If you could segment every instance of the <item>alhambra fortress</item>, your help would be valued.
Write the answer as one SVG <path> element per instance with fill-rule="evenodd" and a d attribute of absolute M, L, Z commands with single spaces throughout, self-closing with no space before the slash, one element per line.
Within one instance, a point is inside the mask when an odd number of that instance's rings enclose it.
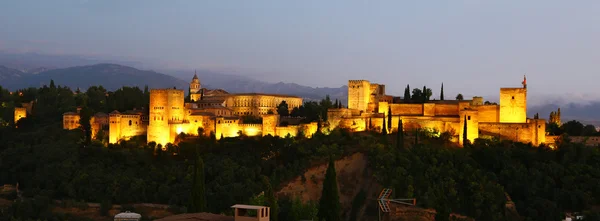
<path fill-rule="evenodd" d="M 209 90 L 201 87 L 200 81 L 195 74 L 189 86 L 189 102 L 185 102 L 185 91 L 178 89 L 151 89 L 149 111 L 133 110 L 122 112 L 114 111 L 108 114 L 96 113 L 90 120 L 93 138 L 101 130 L 108 127 L 109 143 L 117 143 L 135 136 L 147 136 L 147 142 L 154 142 L 163 146 L 169 143 L 177 143 L 180 134 L 196 136 L 214 134 L 217 138 L 238 136 L 242 134 L 248 136 L 295 136 L 300 133 L 310 138 L 319 129 L 324 131 L 336 128 L 345 128 L 354 132 L 371 130 L 383 132 L 383 125 L 391 125 L 385 130 L 389 133 L 397 132 L 400 119 L 405 133 L 419 130 L 429 130 L 438 135 L 445 132 L 451 136 L 451 140 L 462 145 L 466 127 L 466 138 L 470 141 L 480 138 L 500 138 L 538 145 L 546 142 L 545 119 L 527 119 L 527 85 L 524 79 L 521 87 L 500 89 L 500 105 L 484 103 L 482 97 L 474 97 L 470 100 L 435 100 L 424 103 L 413 103 L 393 102 L 398 100 L 385 93 L 385 85 L 371 83 L 366 80 L 349 80 L 348 85 L 348 99 L 347 108 L 337 108 L 328 110 L 328 120 L 321 125 L 317 122 L 303 123 L 296 119 L 276 115 L 278 105 L 283 101 L 287 102 L 289 111 L 302 105 L 304 100 L 298 96 L 253 93 L 231 94 L 221 89 Z M 63 114 L 63 128 L 69 130 L 79 128 L 79 112 L 69 112 Z M 242 122 L 244 116 L 262 117 L 262 123 L 252 124 Z M 26 116 L 29 111 L 24 107 L 15 109 L 15 121 Z M 383 124 L 390 117 L 392 122 Z"/>

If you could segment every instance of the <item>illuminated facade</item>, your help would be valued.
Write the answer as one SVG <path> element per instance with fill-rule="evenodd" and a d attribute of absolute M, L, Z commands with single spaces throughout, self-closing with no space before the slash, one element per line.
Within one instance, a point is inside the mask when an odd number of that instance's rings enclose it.
<path fill-rule="evenodd" d="M 27 116 L 27 109 L 23 107 L 16 107 L 14 110 L 14 123 L 16 124 L 20 119 L 28 117 Z"/>
<path fill-rule="evenodd" d="M 280 136 L 295 136 L 300 131 L 309 136 L 316 132 L 317 127 L 316 123 L 279 127 L 279 116 L 273 114 L 277 112 L 277 106 L 284 101 L 288 104 L 289 111 L 302 105 L 302 98 L 294 96 L 252 93 L 240 94 L 230 94 L 222 90 L 209 90 L 202 88 L 198 78 L 195 74 L 190 83 L 190 103 L 184 103 L 185 94 L 183 90 L 173 89 L 150 89 L 150 102 L 147 132 L 147 142 L 154 142 L 163 146 L 169 143 L 176 143 L 178 135 L 182 133 L 198 137 L 198 129 L 202 127 L 205 136 L 214 133 L 217 138 L 224 137 L 232 137 L 240 135 L 255 136 L 267 135 Z M 262 124 L 245 124 L 241 122 L 240 115 L 250 115 L 262 117 Z M 111 139 L 111 143 L 118 141 Z M 111 127 L 111 138 L 113 133 Z"/>
<path fill-rule="evenodd" d="M 384 118 L 388 119 L 389 111 L 391 109 L 392 119 L 391 127 L 386 130 L 390 132 L 398 130 L 398 121 L 402 118 L 404 130 L 410 132 L 417 128 L 427 128 L 439 132 L 448 132 L 453 135 L 453 140 L 461 144 L 463 143 L 464 126 L 466 121 L 467 129 L 467 137 L 471 142 L 478 138 L 485 137 L 495 137 L 539 145 L 546 142 L 545 135 L 545 119 L 528 119 L 526 111 L 527 89 L 525 79 L 522 88 L 500 88 L 500 105 L 490 104 L 483 104 L 483 97 L 475 97 L 471 100 L 464 100 L 430 101 L 426 103 L 391 103 L 389 97 L 383 94 L 385 91 L 383 85 L 373 84 L 365 80 L 350 80 L 348 85 L 348 108 L 338 109 L 332 109 L 328 111 L 328 123 L 330 128 L 341 127 L 354 131 L 377 130 L 381 131 Z"/>

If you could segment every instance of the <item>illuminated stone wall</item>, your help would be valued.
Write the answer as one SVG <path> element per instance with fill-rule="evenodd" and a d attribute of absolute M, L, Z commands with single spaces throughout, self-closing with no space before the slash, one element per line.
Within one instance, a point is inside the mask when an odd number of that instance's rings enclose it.
<path fill-rule="evenodd" d="M 435 114 L 435 116 L 458 116 L 458 112 L 459 108 L 458 109 L 458 104 L 435 104 L 434 110 Z"/>
<path fill-rule="evenodd" d="M 459 114 L 459 120 L 460 120 L 458 129 L 459 133 L 458 135 L 459 143 L 461 146 L 464 142 L 463 137 L 464 132 L 465 134 L 464 128 L 465 122 L 466 120 L 467 130 L 467 138 L 472 144 L 475 140 L 475 139 L 479 138 L 479 120 L 478 111 L 474 110 L 461 110 Z"/>
<path fill-rule="evenodd" d="M 64 114 L 63 115 L 63 129 L 69 130 L 76 129 L 80 127 L 80 115 L 74 112 L 69 112 Z"/>
<path fill-rule="evenodd" d="M 16 124 L 20 119 L 28 117 L 27 116 L 27 109 L 24 107 L 16 107 L 14 110 L 14 123 Z"/>
<path fill-rule="evenodd" d="M 288 107 L 288 111 L 292 111 L 293 109 L 301 106 L 303 102 L 302 98 L 294 96 L 277 95 L 261 94 L 235 94 L 231 95 L 226 95 L 225 106 L 233 110 L 233 114 L 238 115 L 256 115 L 255 116 L 268 114 L 270 111 L 276 114 L 278 105 L 283 101 L 287 102 Z"/>
<path fill-rule="evenodd" d="M 402 104 L 390 104 L 392 111 L 392 115 L 423 115 L 423 104 L 404 104 L 400 103 Z"/>
<path fill-rule="evenodd" d="M 281 116 L 274 114 L 270 115 L 263 115 L 262 119 L 263 121 L 263 127 L 262 131 L 264 136 L 269 135 L 275 136 L 277 135 L 276 130 L 277 125 L 278 127 L 279 121 L 279 117 Z"/>
<path fill-rule="evenodd" d="M 361 111 L 365 111 L 368 109 L 368 105 L 370 101 L 371 85 L 369 81 L 363 80 L 349 80 L 348 87 L 348 102 L 347 107 L 350 109 L 355 109 Z"/>
<path fill-rule="evenodd" d="M 527 118 L 526 113 L 526 99 L 527 89 L 523 88 L 500 88 L 500 99 L 499 122 L 504 123 L 525 123 Z"/>
<path fill-rule="evenodd" d="M 502 139 L 517 141 L 526 143 L 533 142 L 534 135 L 533 130 L 535 126 L 527 123 L 480 123 L 481 136 L 494 137 Z"/>
<path fill-rule="evenodd" d="M 475 107 L 479 113 L 479 118 L 480 122 L 499 122 L 499 112 L 500 106 L 498 105 L 483 105 Z"/>
<path fill-rule="evenodd" d="M 122 140 L 129 140 L 131 137 L 145 135 L 147 132 L 147 126 L 142 119 L 142 115 L 138 114 L 122 114 L 115 111 L 109 114 L 109 143 L 113 144 L 117 143 Z"/>

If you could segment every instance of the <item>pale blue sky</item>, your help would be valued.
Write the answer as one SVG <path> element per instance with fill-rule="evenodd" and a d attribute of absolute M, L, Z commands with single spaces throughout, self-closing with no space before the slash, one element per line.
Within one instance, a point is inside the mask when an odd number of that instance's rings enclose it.
<path fill-rule="evenodd" d="M 2 0 L 0 4 L 0 49 L 105 56 L 117 56 L 152 64 L 158 67 L 222 70 L 273 82 L 283 81 L 313 86 L 340 86 L 347 83 L 347 79 L 365 79 L 386 84 L 389 92 L 401 95 L 406 84 L 421 87 L 425 84 L 439 92 L 439 84 L 444 81 L 447 97 L 461 91 L 466 95 L 496 95 L 500 86 L 520 86 L 523 74 L 527 73 L 530 93 L 551 94 L 570 93 L 595 95 L 600 77 L 600 0 L 569 1 L 559 0 L 509 0 L 487 1 L 478 0 L 426 1 L 275 1 L 203 1 L 159 1 L 141 0 L 53 1 Z"/>

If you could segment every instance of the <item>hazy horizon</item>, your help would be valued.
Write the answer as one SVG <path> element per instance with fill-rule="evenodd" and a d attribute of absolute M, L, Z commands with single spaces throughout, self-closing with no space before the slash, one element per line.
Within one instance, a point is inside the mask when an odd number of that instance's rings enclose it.
<path fill-rule="evenodd" d="M 576 98 L 599 99 L 594 88 L 600 76 L 596 74 L 596 59 L 600 50 L 595 40 L 600 38 L 599 17 L 600 2 L 588 1 L 576 4 L 560 1 L 513 1 L 491 2 L 463 1 L 441 2 L 411 2 L 313 1 L 291 2 L 267 1 L 256 2 L 196 1 L 108 1 L 0 1 L 0 28 L 7 30 L 0 37 L 0 50 L 54 54 L 69 54 L 141 62 L 145 69 L 184 70 L 201 69 L 241 75 L 268 82 L 285 82 L 317 87 L 338 87 L 346 84 L 348 79 L 367 79 L 373 82 L 386 84 L 389 94 L 401 95 L 407 83 L 416 88 L 425 85 L 434 89 L 434 97 L 443 81 L 447 95 L 454 98 L 456 91 L 468 95 L 495 95 L 500 87 L 519 87 L 525 73 L 532 94 L 573 94 Z"/>

